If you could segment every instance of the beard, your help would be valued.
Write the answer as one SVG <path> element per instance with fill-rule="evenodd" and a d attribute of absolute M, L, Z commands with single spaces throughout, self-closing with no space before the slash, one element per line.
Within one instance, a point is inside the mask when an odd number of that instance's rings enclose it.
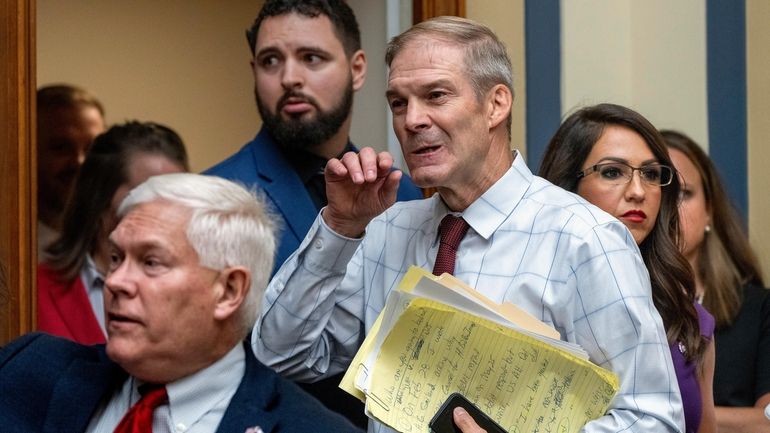
<path fill-rule="evenodd" d="M 353 100 L 352 78 L 351 76 L 343 94 L 337 104 L 327 111 L 322 110 L 315 99 L 296 91 L 288 91 L 280 98 L 275 107 L 275 111 L 271 111 L 261 99 L 255 87 L 255 97 L 258 109 L 264 124 L 276 143 L 282 148 L 289 151 L 300 150 L 310 150 L 323 144 L 337 133 L 351 112 Z M 303 119 L 299 116 L 291 116 L 287 119 L 283 118 L 280 113 L 288 98 L 302 98 L 316 109 L 318 115 L 309 119 Z"/>

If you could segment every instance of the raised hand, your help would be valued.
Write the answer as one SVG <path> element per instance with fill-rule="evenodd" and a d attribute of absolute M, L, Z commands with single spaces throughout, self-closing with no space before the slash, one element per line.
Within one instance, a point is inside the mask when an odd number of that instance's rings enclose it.
<path fill-rule="evenodd" d="M 322 215 L 327 225 L 336 232 L 346 237 L 358 237 L 362 235 L 367 224 L 375 217 L 384 211 L 395 202 L 397 190 L 402 173 L 397 170 L 390 171 L 393 165 L 393 157 L 387 152 L 377 153 L 373 148 L 362 148 L 359 153 L 348 152 L 340 159 L 334 158 L 328 161 L 325 169 L 326 189 L 328 204 Z"/>

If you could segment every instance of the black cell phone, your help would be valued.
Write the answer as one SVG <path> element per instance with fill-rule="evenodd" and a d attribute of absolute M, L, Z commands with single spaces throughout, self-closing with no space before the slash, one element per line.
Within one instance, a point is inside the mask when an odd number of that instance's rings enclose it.
<path fill-rule="evenodd" d="M 471 415 L 478 425 L 489 433 L 507 433 L 503 428 L 460 393 L 455 392 L 448 397 L 431 420 L 429 426 L 432 433 L 462 433 L 459 427 L 456 426 L 453 419 L 453 409 L 458 406 L 462 407 Z"/>

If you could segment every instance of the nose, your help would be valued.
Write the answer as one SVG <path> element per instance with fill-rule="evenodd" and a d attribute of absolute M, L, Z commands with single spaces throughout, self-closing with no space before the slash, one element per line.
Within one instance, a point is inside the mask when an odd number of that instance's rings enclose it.
<path fill-rule="evenodd" d="M 281 83 L 285 90 L 289 90 L 301 87 L 304 83 L 304 78 L 302 72 L 301 64 L 289 58 L 284 64 L 281 76 Z"/>
<path fill-rule="evenodd" d="M 118 266 L 113 268 L 107 274 L 104 285 L 105 291 L 105 296 L 108 293 L 114 297 L 122 296 L 131 297 L 135 296 L 137 292 L 137 285 L 135 281 L 132 277 L 134 267 L 126 260 L 123 260 Z"/>
<path fill-rule="evenodd" d="M 406 129 L 413 132 L 419 132 L 430 127 L 430 119 L 424 106 L 419 101 L 411 101 L 406 105 L 405 124 Z"/>
<path fill-rule="evenodd" d="M 94 139 L 96 134 L 91 134 L 87 131 L 83 129 L 76 132 L 71 138 L 67 149 L 67 153 L 69 164 L 76 166 L 76 168 L 81 166 L 85 160 L 89 149 Z"/>
<path fill-rule="evenodd" d="M 641 174 L 637 169 L 632 173 L 632 177 L 626 186 L 625 190 L 625 194 L 626 198 L 630 201 L 634 201 L 639 202 L 644 200 L 646 192 L 645 185 L 641 178 Z"/>
<path fill-rule="evenodd" d="M 87 151 L 87 149 L 83 148 L 84 149 L 80 149 L 77 154 L 77 162 L 78 166 L 81 166 L 84 162 L 86 157 Z"/>

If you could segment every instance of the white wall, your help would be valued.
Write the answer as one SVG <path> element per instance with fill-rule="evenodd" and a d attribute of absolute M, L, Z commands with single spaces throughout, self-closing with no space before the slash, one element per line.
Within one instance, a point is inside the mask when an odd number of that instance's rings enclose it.
<path fill-rule="evenodd" d="M 38 86 L 58 82 L 69 82 L 86 88 L 98 96 L 105 105 L 109 124 L 131 119 L 159 121 L 177 130 L 188 145 L 193 171 L 202 170 L 238 149 L 255 134 L 260 123 L 253 97 L 253 84 L 249 64 L 250 55 L 244 34 L 256 15 L 261 3 L 248 0 L 230 0 L 225 8 L 217 1 L 190 2 L 179 0 L 135 0 L 131 2 L 116 0 L 87 1 L 83 0 L 37 0 L 37 44 Z"/>
<path fill-rule="evenodd" d="M 368 71 L 364 87 L 357 92 L 354 101 L 354 113 L 350 136 L 353 142 L 359 147 L 370 146 L 380 150 L 387 150 L 387 135 L 391 126 L 388 122 L 387 112 L 388 108 L 385 100 L 386 78 L 386 70 L 384 61 L 386 37 L 386 10 L 385 1 L 353 0 L 348 0 L 351 7 L 355 12 L 360 28 L 363 48 L 367 56 L 368 64 Z"/>
<path fill-rule="evenodd" d="M 482 1 L 466 1 L 466 13 L 467 17 L 485 24 L 491 28 L 505 45 L 513 66 L 514 86 L 515 96 L 512 109 L 512 147 L 519 150 L 526 158 L 526 104 L 525 31 L 524 0 L 486 0 Z"/>
<path fill-rule="evenodd" d="M 255 135 L 261 123 L 254 101 L 252 76 L 249 65 L 250 55 L 244 32 L 251 25 L 263 2 L 250 0 L 230 0 L 225 3 L 213 0 L 190 2 L 179 0 L 136 0 L 129 2 L 117 0 L 37 0 L 37 42 L 38 86 L 60 82 L 69 82 L 86 88 L 98 96 L 106 106 L 108 124 L 132 119 L 158 121 L 178 131 L 187 145 L 194 172 L 205 169 L 237 150 Z M 365 87 L 355 95 L 352 136 L 355 143 L 385 149 L 389 125 L 386 119 L 384 49 L 386 39 L 384 2 L 351 0 L 350 4 L 356 13 L 362 33 L 362 42 L 368 57 L 369 68 Z"/>
<path fill-rule="evenodd" d="M 644 1 L 622 0 L 567 0 L 561 2 L 562 36 L 562 105 L 564 113 L 569 113 L 579 106 L 604 102 L 613 102 L 631 107 L 640 112 L 659 128 L 675 128 L 685 132 L 706 148 L 708 144 L 707 115 L 706 48 L 706 31 L 705 0 L 648 0 Z"/>
<path fill-rule="evenodd" d="M 747 1 L 747 51 L 748 159 L 749 181 L 749 231 L 752 244 L 758 251 L 763 268 L 766 284 L 770 284 L 770 225 L 767 220 L 770 213 L 770 200 L 767 195 L 770 190 L 770 172 L 766 162 L 770 160 L 770 123 L 767 119 L 770 112 L 770 80 L 767 75 L 770 70 L 770 28 L 767 24 L 770 20 L 770 2 L 759 0 Z"/>

